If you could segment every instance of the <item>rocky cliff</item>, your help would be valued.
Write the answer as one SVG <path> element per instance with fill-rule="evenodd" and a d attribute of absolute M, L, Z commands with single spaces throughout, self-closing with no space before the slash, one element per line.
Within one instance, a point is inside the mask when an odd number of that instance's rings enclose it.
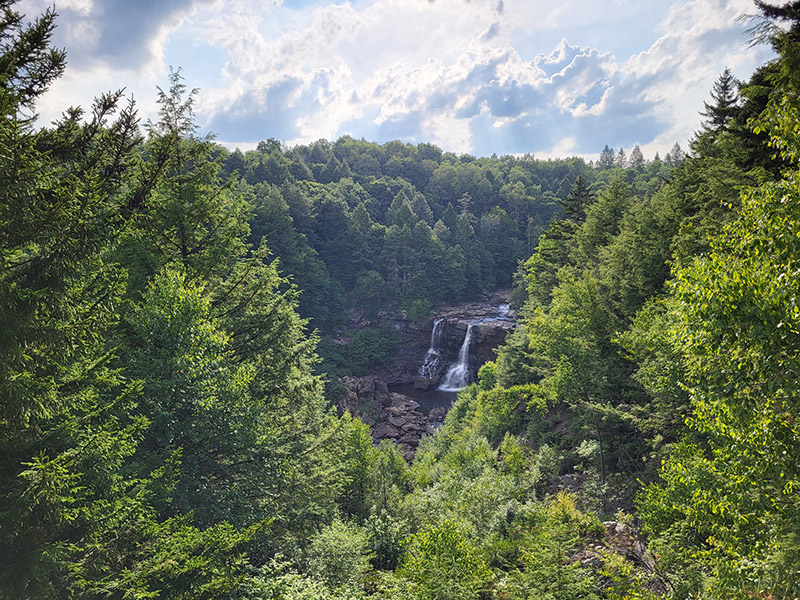
<path fill-rule="evenodd" d="M 443 308 L 426 319 L 414 321 L 401 314 L 381 312 L 376 320 L 369 321 L 358 315 L 353 316 L 354 326 L 390 325 L 404 335 L 404 340 L 394 360 L 379 366 L 367 377 L 346 377 L 342 379 L 347 391 L 346 397 L 340 400 L 340 409 L 349 411 L 369 424 L 375 439 L 394 439 L 410 460 L 422 434 L 431 433 L 436 422 L 441 421 L 444 410 L 440 407 L 430 411 L 411 398 L 389 390 L 389 386 L 413 383 L 414 387 L 421 390 L 433 389 L 440 385 L 450 367 L 459 362 L 459 353 L 465 346 L 465 338 L 471 325 L 470 343 L 465 351 L 469 381 L 473 380 L 480 365 L 496 358 L 495 349 L 503 343 L 507 334 L 514 328 L 516 315 L 508 307 L 508 290 L 488 294 L 479 300 Z M 431 336 L 438 320 L 437 336 Z M 427 368 L 420 372 L 424 361 Z M 435 354 L 429 353 L 435 345 Z M 429 364 L 426 360 L 426 354 L 431 359 Z"/>
<path fill-rule="evenodd" d="M 438 318 L 444 322 L 441 338 L 441 367 L 432 378 L 431 387 L 443 376 L 448 366 L 456 362 L 469 325 L 473 323 L 473 341 L 471 345 L 471 363 L 476 369 L 482 364 L 496 358 L 495 349 L 503 343 L 507 334 L 515 327 L 516 314 L 508 308 L 509 290 L 504 290 L 487 294 L 477 301 L 445 307 L 423 320 L 410 320 L 404 314 L 381 312 L 375 320 L 358 319 L 358 324 L 362 326 L 389 324 L 404 335 L 405 339 L 393 361 L 380 366 L 372 373 L 390 385 L 413 382 L 418 375 L 424 357 L 430 347 L 433 325 Z"/>

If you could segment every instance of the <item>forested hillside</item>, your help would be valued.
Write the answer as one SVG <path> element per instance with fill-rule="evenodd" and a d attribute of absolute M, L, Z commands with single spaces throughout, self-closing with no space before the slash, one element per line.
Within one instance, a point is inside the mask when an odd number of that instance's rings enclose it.
<path fill-rule="evenodd" d="M 468 155 L 456 156 L 429 144 L 412 145 L 395 142 L 380 145 L 344 136 L 334 143 L 321 140 L 313 144 L 284 149 L 276 139 L 260 143 L 257 150 L 245 153 L 220 151 L 224 177 L 239 176 L 236 188 L 252 205 L 251 238 L 255 243 L 265 237 L 271 250 L 302 291 L 299 311 L 317 327 L 327 331 L 344 324 L 348 308 L 373 313 L 381 309 L 403 309 L 420 318 L 436 305 L 467 298 L 500 285 L 510 285 L 517 263 L 527 256 L 578 176 L 594 178 L 593 170 L 580 159 L 545 161 L 511 157 L 480 159 Z"/>
<path fill-rule="evenodd" d="M 411 319 L 424 319 L 436 306 L 476 297 L 484 291 L 511 285 L 520 261 L 529 257 L 550 220 L 577 205 L 620 175 L 638 189 L 649 190 L 660 185 L 685 156 L 677 144 L 665 158 L 647 161 L 637 146 L 629 157 L 606 146 L 595 167 L 580 159 L 538 160 L 531 156 L 481 158 L 445 153 L 431 144 L 410 145 L 395 141 L 382 145 L 344 137 L 333 143 L 321 140 L 309 146 L 284 147 L 276 140 L 261 142 L 256 150 L 245 153 L 215 147 L 214 156 L 231 192 L 250 208 L 250 243 L 257 247 L 264 240 L 280 269 L 300 290 L 298 312 L 322 333 L 323 371 L 340 375 L 366 364 L 328 342 L 335 336 L 362 336 L 391 350 L 396 340 L 390 331 L 348 331 L 348 317 L 353 314 L 374 318 L 379 311 L 401 311 Z"/>
<path fill-rule="evenodd" d="M 485 290 L 508 285 L 519 261 L 529 256 L 552 217 L 562 212 L 561 203 L 580 177 L 583 185 L 606 186 L 611 169 L 632 167 L 630 178 L 645 181 L 668 176 L 670 168 L 679 164 L 684 156 L 678 145 L 665 158 L 647 162 L 637 146 L 630 157 L 606 147 L 595 169 L 580 159 L 537 160 L 533 156 L 480 158 L 443 152 L 433 145 L 392 142 L 382 145 L 344 137 L 333 143 L 321 140 L 313 144 L 284 149 L 276 139 L 259 143 L 257 150 L 245 153 L 218 149 L 224 179 L 238 176 L 236 190 L 252 204 L 251 239 L 255 244 L 265 237 L 271 250 L 302 292 L 299 312 L 325 331 L 344 324 L 346 308 L 373 313 L 380 309 L 403 309 L 420 318 L 436 305 L 472 297 Z"/>
<path fill-rule="evenodd" d="M 800 426 L 797 421 L 800 342 L 797 264 L 800 259 L 800 6 L 757 3 L 756 42 L 773 44 L 777 57 L 741 83 L 724 71 L 701 110 L 705 121 L 685 156 L 677 145 L 663 161 L 605 147 L 598 161 L 458 156 L 429 144 L 373 143 L 347 138 L 292 148 L 270 139 L 251 152 L 228 151 L 197 132 L 193 111 L 196 95 L 175 71 L 158 97 L 159 118 L 143 124 L 121 92 L 101 95 L 87 111 L 67 107 L 61 120 L 42 128 L 34 119 L 37 100 L 65 70 L 65 53 L 50 47 L 55 12 L 28 21 L 6 0 L 0 4 L 0 598 L 454 599 L 795 598 L 800 594 Z M 382 308 L 424 318 L 434 307 L 511 283 L 521 316 L 516 330 L 458 398 L 436 433 L 423 439 L 410 465 L 389 440 L 375 444 L 365 423 L 337 411 L 324 393 L 316 344 L 345 330 L 350 313 L 373 316 Z M 380 356 L 386 340 L 361 336 L 361 352 Z M 338 369 L 359 366 L 348 355 L 325 358 Z"/>

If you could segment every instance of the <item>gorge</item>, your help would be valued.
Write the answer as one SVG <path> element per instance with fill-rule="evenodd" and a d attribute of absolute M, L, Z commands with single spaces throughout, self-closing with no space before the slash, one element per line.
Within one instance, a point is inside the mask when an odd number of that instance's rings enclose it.
<path fill-rule="evenodd" d="M 476 380 L 477 372 L 481 365 L 496 358 L 496 349 L 515 326 L 516 313 L 509 306 L 507 289 L 485 294 L 481 300 L 444 307 L 425 320 L 413 321 L 400 314 L 383 313 L 368 326 L 389 324 L 402 335 L 403 341 L 393 361 L 380 365 L 368 374 L 360 377 L 348 376 L 342 378 L 346 393 L 339 401 L 339 410 L 346 410 L 369 425 L 374 440 L 391 439 L 397 443 L 408 460 L 412 459 L 419 441 L 423 435 L 432 433 L 442 421 L 457 392 Z"/>

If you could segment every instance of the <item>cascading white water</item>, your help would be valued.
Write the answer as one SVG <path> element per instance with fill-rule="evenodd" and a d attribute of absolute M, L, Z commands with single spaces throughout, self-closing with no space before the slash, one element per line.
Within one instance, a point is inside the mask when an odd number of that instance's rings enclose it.
<path fill-rule="evenodd" d="M 439 365 L 440 357 L 440 343 L 442 331 L 444 323 L 444 319 L 436 319 L 433 325 L 430 346 L 424 358 L 421 366 L 418 372 L 418 376 L 424 378 L 431 379 L 436 376 L 436 371 Z"/>
<path fill-rule="evenodd" d="M 469 359 L 469 352 L 472 334 L 473 324 L 469 323 L 465 337 L 459 352 L 458 362 L 452 365 L 446 374 L 443 383 L 437 388 L 441 391 L 453 392 L 460 390 L 466 387 L 470 382 Z"/>

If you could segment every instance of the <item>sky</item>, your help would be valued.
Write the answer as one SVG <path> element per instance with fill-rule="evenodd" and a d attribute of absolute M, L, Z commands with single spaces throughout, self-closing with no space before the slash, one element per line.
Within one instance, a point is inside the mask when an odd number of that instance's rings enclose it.
<path fill-rule="evenodd" d="M 396 140 L 412 143 L 431 142 L 448 151 L 482 156 L 529 153 L 537 157 L 596 156 L 605 145 L 628 151 L 638 143 L 648 159 L 658 151 L 662 156 L 678 141 L 684 149 L 703 121 L 700 112 L 718 75 L 727 67 L 742 80 L 772 56 L 768 47 L 749 47 L 748 25 L 740 17 L 757 12 L 751 0 L 357 0 L 346 2 L 325 0 L 55 0 L 58 16 L 54 44 L 67 50 L 68 69 L 36 107 L 44 123 L 54 120 L 70 105 L 89 106 L 96 95 L 121 88 L 135 100 L 143 120 L 156 119 L 157 86 L 167 89 L 169 68 L 180 68 L 188 88 L 199 88 L 194 103 L 199 133 L 214 133 L 216 140 L 230 148 L 253 149 L 259 141 L 274 137 L 290 146 L 347 135 L 381 143 Z M 14 7 L 30 17 L 41 14 L 54 0 L 24 0 Z"/>

